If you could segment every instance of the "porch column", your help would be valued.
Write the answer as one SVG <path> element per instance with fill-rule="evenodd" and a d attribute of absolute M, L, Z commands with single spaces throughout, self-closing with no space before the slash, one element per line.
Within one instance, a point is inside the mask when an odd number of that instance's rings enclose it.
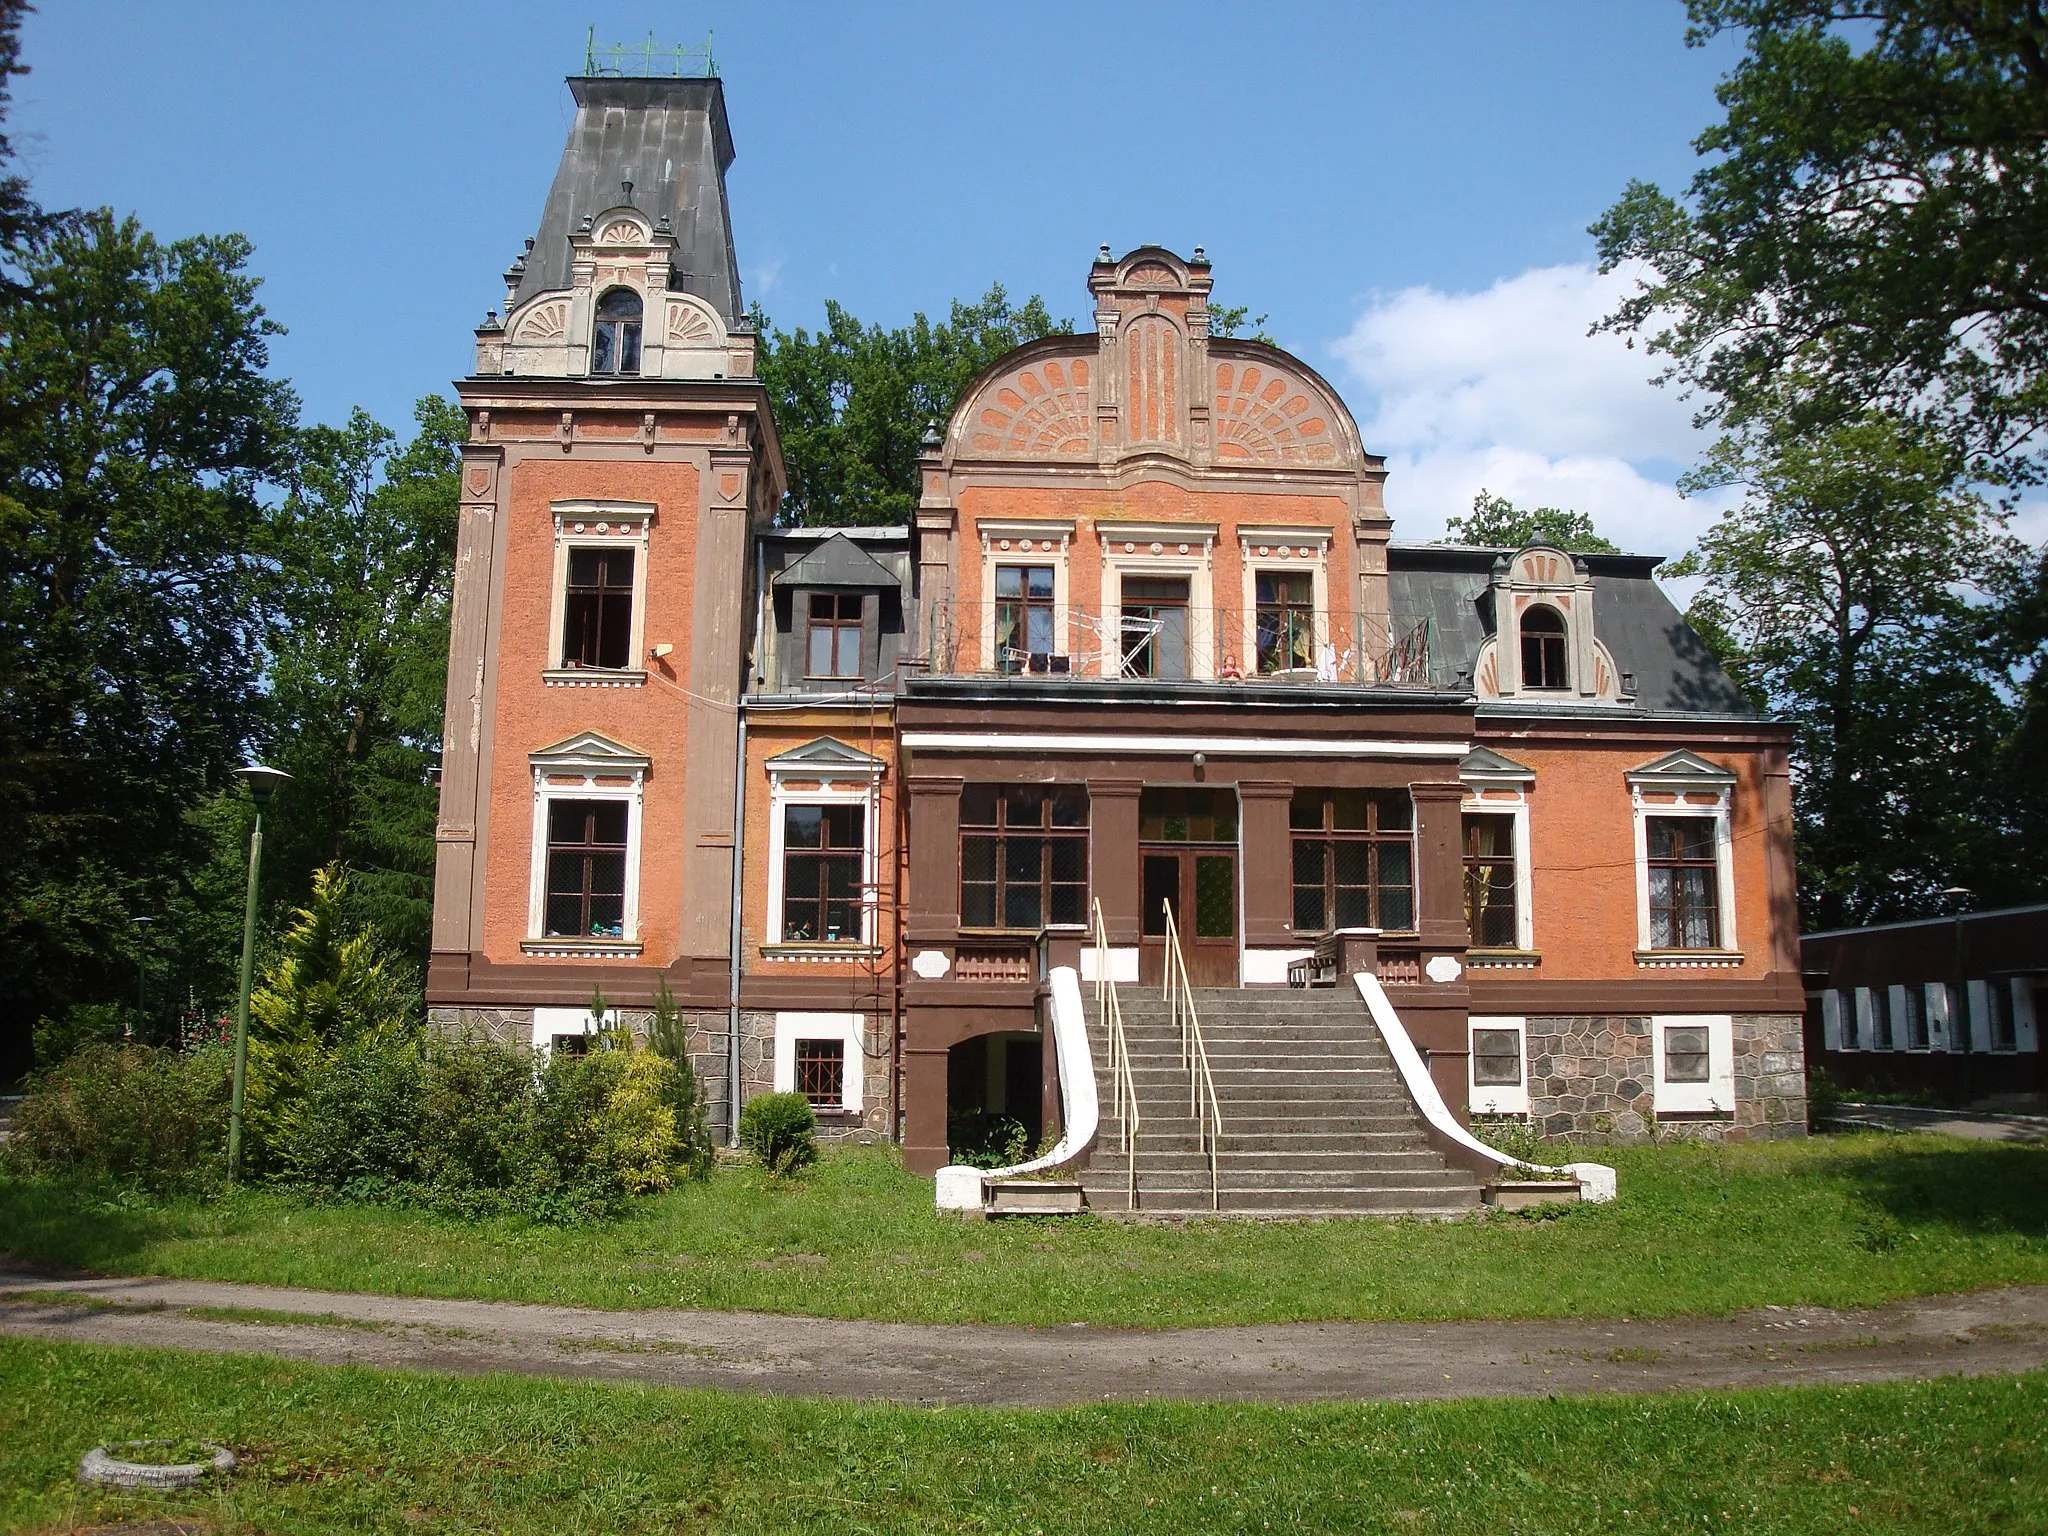
<path fill-rule="evenodd" d="M 1240 843 L 1245 911 L 1243 917 L 1244 941 L 1247 948 L 1286 948 L 1300 945 L 1292 930 L 1292 862 L 1289 814 L 1294 787 L 1290 782 L 1242 780 L 1237 784 L 1241 802 Z"/>
<path fill-rule="evenodd" d="M 948 1049 L 943 1045 L 907 1045 L 904 1054 L 904 1123 L 903 1154 L 907 1169 L 914 1174 L 930 1175 L 946 1163 L 947 1150 Z M 915 1029 L 912 1034 L 925 1034 L 933 1031 Z"/>
<path fill-rule="evenodd" d="M 959 803 L 964 781 L 963 777 L 920 775 L 909 778 L 909 861 L 906 936 L 909 943 L 950 943 L 957 938 L 959 919 Z"/>
<path fill-rule="evenodd" d="M 1117 778 L 1091 778 L 1086 781 L 1090 799 L 1090 892 L 1101 905 L 1109 941 L 1113 947 L 1135 947 L 1140 943 L 1141 875 L 1139 848 L 1139 799 L 1143 786 L 1142 780 Z"/>
<path fill-rule="evenodd" d="M 1469 1115 L 1469 987 L 1465 970 L 1468 934 L 1463 908 L 1462 807 L 1466 790 L 1456 779 L 1410 783 L 1417 821 L 1417 920 L 1423 976 L 1400 1011 L 1418 1047 L 1424 1051 L 1432 1078 L 1451 1111 L 1463 1122 Z M 1455 973 L 1439 980 L 1429 972 L 1432 964 L 1446 959 L 1455 962 Z"/>

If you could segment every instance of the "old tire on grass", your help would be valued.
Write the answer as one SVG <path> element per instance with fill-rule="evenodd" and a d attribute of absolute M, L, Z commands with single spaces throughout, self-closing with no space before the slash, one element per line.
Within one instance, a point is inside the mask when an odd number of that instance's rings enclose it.
<path fill-rule="evenodd" d="M 117 1443 L 94 1448 L 81 1459 L 77 1476 L 80 1483 L 119 1487 L 164 1490 L 194 1486 L 211 1473 L 232 1471 L 236 1463 L 233 1452 L 224 1446 L 210 1446 L 213 1455 L 206 1461 L 170 1464 L 160 1464 L 123 1460 L 118 1453 L 170 1442 L 143 1440 Z"/>

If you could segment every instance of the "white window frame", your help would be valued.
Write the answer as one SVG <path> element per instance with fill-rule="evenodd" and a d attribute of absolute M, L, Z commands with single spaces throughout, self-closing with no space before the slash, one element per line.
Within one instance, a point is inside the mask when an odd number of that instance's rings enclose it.
<path fill-rule="evenodd" d="M 1953 1017 L 1951 982 L 1928 982 L 1923 985 L 1923 995 L 1926 1005 L 1927 1045 L 1915 1053 L 1945 1052 L 1952 1049 L 1956 1022 Z"/>
<path fill-rule="evenodd" d="M 1258 678 L 1256 648 L 1257 577 L 1262 574 L 1288 574 L 1308 568 L 1312 575 L 1313 628 L 1318 631 L 1315 665 L 1322 668 L 1322 646 L 1334 644 L 1328 572 L 1332 532 L 1328 527 L 1246 525 L 1238 529 L 1241 575 L 1238 660 L 1239 670 L 1247 680 Z M 1336 669 L 1340 678 L 1345 672 L 1344 657 L 1336 658 Z M 1358 656 L 1352 657 L 1352 675 L 1357 675 Z M 1364 636 L 1353 635 L 1354 646 L 1363 645 Z"/>
<path fill-rule="evenodd" d="M 865 1051 L 864 1044 L 866 1017 L 858 1013 L 818 1012 L 776 1012 L 773 1081 L 775 1092 L 794 1092 L 796 1088 L 795 1050 L 798 1040 L 842 1040 L 845 1050 L 840 1111 L 859 1114 L 864 1108 Z"/>
<path fill-rule="evenodd" d="M 524 953 L 542 955 L 639 955 L 642 947 L 638 928 L 644 789 L 650 758 L 588 731 L 558 746 L 529 754 L 533 791 L 527 937 L 522 943 Z M 627 837 L 621 936 L 616 940 L 549 937 L 545 932 L 549 810 L 555 800 L 621 801 L 627 805 Z"/>
<path fill-rule="evenodd" d="M 1103 651 L 1093 672 L 1108 678 L 1121 677 L 1123 581 L 1127 577 L 1186 577 L 1189 582 L 1189 679 L 1211 679 L 1214 674 L 1217 649 L 1213 579 L 1214 549 L 1217 524 L 1144 524 L 1096 522 L 1101 562 L 1099 621 Z"/>
<path fill-rule="evenodd" d="M 2039 989 L 2036 979 L 2022 976 L 2011 978 L 2015 1053 L 2039 1053 L 2039 1034 L 2037 1012 Z"/>
<path fill-rule="evenodd" d="M 1826 989 L 1817 993 L 1821 1005 L 1823 1049 L 1830 1052 L 1852 1051 L 1857 1047 L 1844 1035 L 1843 1024 L 1842 992 L 1838 989 Z"/>
<path fill-rule="evenodd" d="M 1665 1015 L 1651 1018 L 1654 1084 L 1653 1103 L 1657 1114 L 1732 1114 L 1736 1106 L 1733 1064 L 1732 1015 Z M 1665 1078 L 1667 1029 L 1704 1026 L 1708 1031 L 1709 1079 L 1706 1083 L 1670 1083 Z"/>
<path fill-rule="evenodd" d="M 554 501 L 550 504 L 555 528 L 553 579 L 547 655 L 544 660 L 544 680 L 551 685 L 632 686 L 645 682 L 646 600 L 651 526 L 657 510 L 653 503 L 595 500 Z M 614 549 L 626 547 L 635 553 L 627 668 L 618 669 L 572 668 L 562 666 L 566 616 L 567 580 L 572 549 Z"/>
<path fill-rule="evenodd" d="M 862 753 L 862 762 L 823 764 L 815 761 L 769 762 L 769 853 L 764 945 L 774 947 L 790 943 L 783 938 L 786 839 L 785 812 L 789 807 L 856 804 L 864 807 L 862 843 L 860 936 L 857 940 L 801 941 L 793 946 L 805 950 L 855 954 L 876 948 L 877 940 L 880 799 L 879 786 L 885 764 Z"/>
<path fill-rule="evenodd" d="M 1633 813 L 1638 927 L 1637 952 L 1651 964 L 1740 963 L 1740 952 L 1737 940 L 1732 851 L 1732 786 L 1722 785 L 1684 790 L 1669 785 L 1675 793 L 1670 803 L 1647 798 L 1643 783 L 1630 782 Z M 1647 847 L 1647 821 L 1651 818 L 1697 817 L 1713 821 L 1716 862 L 1718 945 L 1713 949 L 1653 949 Z M 1711 794 L 1712 804 L 1696 803 Z"/>
<path fill-rule="evenodd" d="M 976 625 L 983 671 L 998 671 L 995 653 L 996 573 L 998 565 L 1052 565 L 1054 585 L 1052 604 L 1054 655 L 1073 656 L 1070 615 L 1070 566 L 1075 525 L 1072 520 L 1026 520 L 977 519 L 976 527 L 981 553 L 981 611 Z"/>
<path fill-rule="evenodd" d="M 1468 1022 L 1468 1107 L 1472 1114 L 1528 1116 L 1531 1112 L 1526 1017 L 1472 1016 Z M 1476 1056 L 1472 1036 L 1478 1029 L 1514 1030 L 1519 1043 L 1521 1082 L 1517 1088 L 1498 1085 L 1479 1085 L 1476 1081 Z"/>
<path fill-rule="evenodd" d="M 551 1054 L 554 1040 L 561 1037 L 587 1036 L 596 1033 L 593 1024 L 596 1017 L 588 1007 L 535 1007 L 533 1011 L 530 1041 L 533 1053 L 544 1060 Z M 615 1007 L 606 1010 L 601 1023 L 607 1028 L 617 1028 L 621 1020 L 621 1010 Z"/>

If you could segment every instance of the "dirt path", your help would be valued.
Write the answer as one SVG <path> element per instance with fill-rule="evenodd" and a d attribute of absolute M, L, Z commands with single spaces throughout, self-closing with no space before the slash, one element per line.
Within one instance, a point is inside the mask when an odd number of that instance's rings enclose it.
<path fill-rule="evenodd" d="M 2048 1365 L 2048 1285 L 1924 1299 L 1859 1311 L 1777 1307 L 1710 1319 L 1323 1324 L 1161 1330 L 908 1325 L 742 1313 L 604 1311 L 523 1304 L 400 1298 L 169 1279 L 60 1279 L 0 1272 L 0 1332 L 26 1337 L 268 1355 L 315 1362 L 477 1373 L 492 1371 L 893 1402 L 1035 1406 L 1155 1398 L 1290 1402 L 1675 1391 L 1801 1383 L 1844 1383 L 2022 1371 Z"/>

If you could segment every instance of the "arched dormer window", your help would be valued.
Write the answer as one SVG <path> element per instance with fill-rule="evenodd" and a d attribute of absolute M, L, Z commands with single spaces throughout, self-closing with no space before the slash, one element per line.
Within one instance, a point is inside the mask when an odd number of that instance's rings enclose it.
<path fill-rule="evenodd" d="M 630 288 L 619 287 L 608 290 L 598 301 L 591 359 L 591 373 L 610 375 L 637 375 L 640 370 L 643 303 L 639 295 Z"/>
<path fill-rule="evenodd" d="M 1565 690 L 1570 687 L 1566 625 L 1561 613 L 1546 605 L 1534 605 L 1523 613 L 1520 624 L 1523 689 Z"/>

